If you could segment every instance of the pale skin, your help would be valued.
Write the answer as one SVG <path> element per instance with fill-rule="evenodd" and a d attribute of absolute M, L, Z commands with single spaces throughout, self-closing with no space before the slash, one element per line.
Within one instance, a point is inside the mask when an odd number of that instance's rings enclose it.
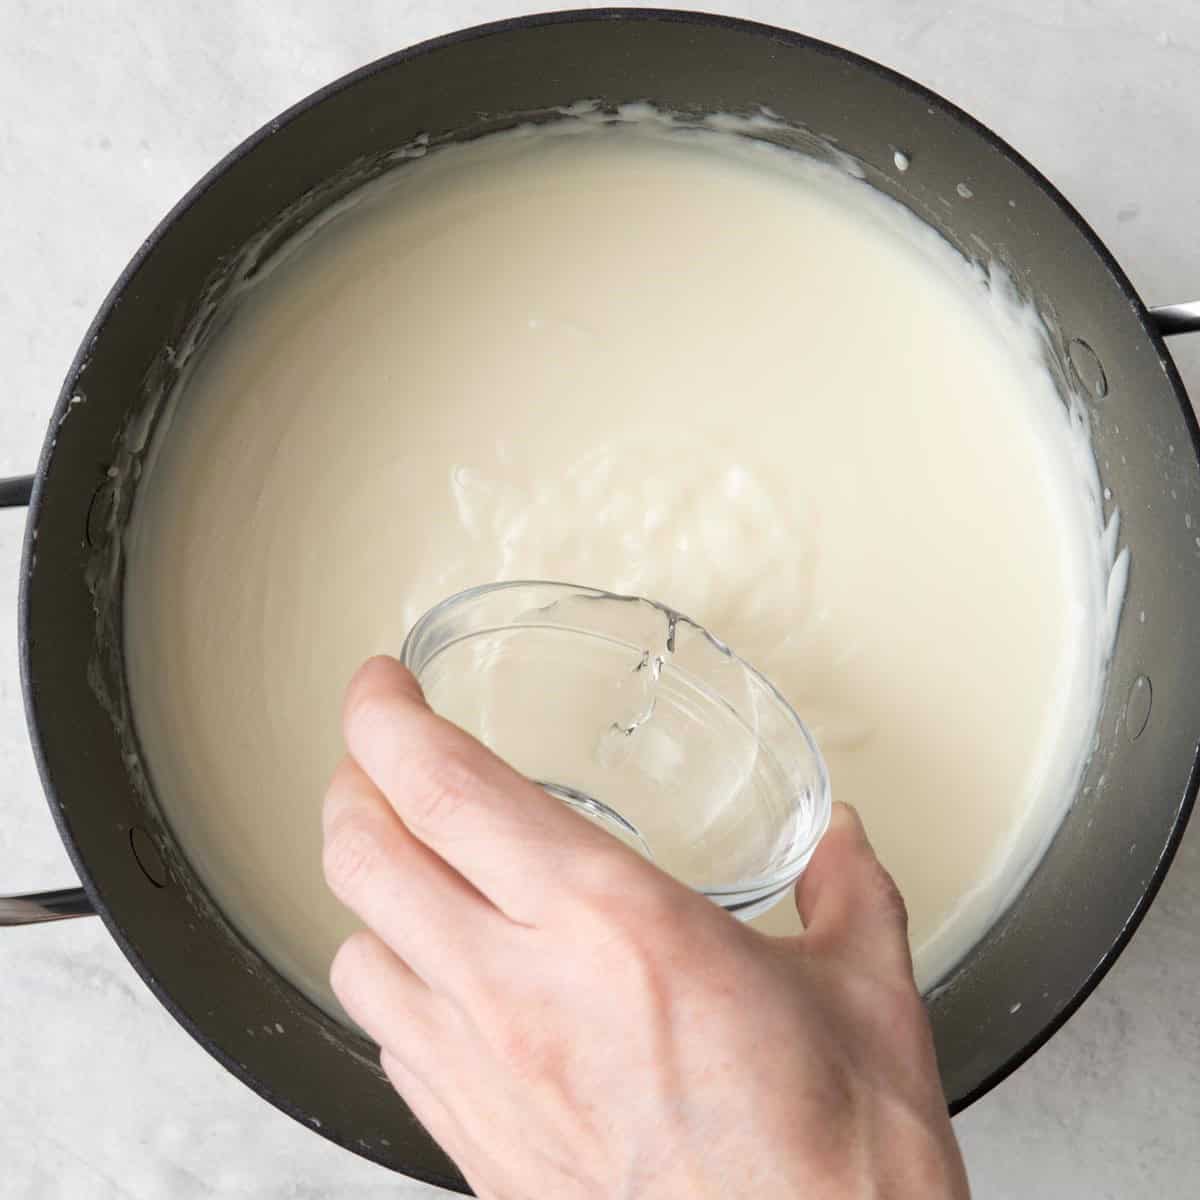
<path fill-rule="evenodd" d="M 365 663 L 348 689 L 344 710 L 346 748 L 324 806 L 325 874 L 334 892 L 367 926 L 343 944 L 332 966 L 332 986 L 346 1010 L 381 1047 L 381 1064 L 396 1089 L 483 1200 L 743 1200 L 790 1197 L 961 1200 L 969 1190 L 938 1079 L 928 1019 L 913 979 L 903 902 L 851 809 L 836 804 L 831 825 L 795 891 L 806 932 L 791 940 L 766 938 L 667 876 L 532 784 L 427 707 L 415 679 L 392 659 Z"/>

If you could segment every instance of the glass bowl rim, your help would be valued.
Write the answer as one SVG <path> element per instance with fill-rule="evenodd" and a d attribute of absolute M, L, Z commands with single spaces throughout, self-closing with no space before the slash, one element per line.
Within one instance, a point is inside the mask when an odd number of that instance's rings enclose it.
<path fill-rule="evenodd" d="M 417 662 L 417 650 L 430 627 L 451 612 L 468 607 L 488 595 L 520 589 L 533 590 L 549 599 L 575 595 L 649 606 L 667 617 L 669 630 L 682 623 L 701 634 L 718 653 L 739 665 L 779 708 L 787 721 L 799 732 L 812 761 L 816 777 L 812 791 L 814 814 L 809 835 L 793 849 L 787 860 L 772 872 L 731 885 L 715 885 L 696 890 L 713 899 L 743 900 L 746 905 L 774 897 L 800 877 L 829 824 L 832 800 L 828 767 L 816 741 L 804 721 L 772 682 L 707 628 L 680 611 L 651 598 L 556 580 L 516 579 L 474 585 L 444 598 L 422 614 L 409 630 L 400 649 L 400 662 L 416 676 L 444 649 L 459 641 L 513 627 L 499 625 L 473 629 L 454 642 L 439 647 L 435 653 Z M 677 667 L 685 676 L 691 673 Z"/>

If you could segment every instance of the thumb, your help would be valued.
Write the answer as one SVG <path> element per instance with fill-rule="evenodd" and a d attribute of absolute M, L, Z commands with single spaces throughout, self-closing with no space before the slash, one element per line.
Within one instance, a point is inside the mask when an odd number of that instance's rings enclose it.
<path fill-rule="evenodd" d="M 907 936 L 907 911 L 895 882 L 876 857 L 857 811 L 843 803 L 834 803 L 828 829 L 796 887 L 796 905 L 805 927 L 804 939 L 810 949 L 838 956 L 853 957 L 877 968 L 899 972 L 911 980 L 912 965 Z"/>

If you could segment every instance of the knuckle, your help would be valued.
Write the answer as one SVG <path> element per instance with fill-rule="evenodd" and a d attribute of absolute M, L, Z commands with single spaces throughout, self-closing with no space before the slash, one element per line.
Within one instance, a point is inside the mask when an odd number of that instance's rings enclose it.
<path fill-rule="evenodd" d="M 673 970 L 685 976 L 689 971 L 687 948 L 709 939 L 706 925 L 692 920 L 694 894 L 663 879 L 645 877 L 639 872 L 622 873 L 618 864 L 604 879 L 602 886 L 589 886 L 579 897 L 580 927 L 587 931 L 588 940 L 604 963 L 605 978 L 632 995 L 654 998 L 660 992 L 663 973 Z"/>
<path fill-rule="evenodd" d="M 462 811 L 477 796 L 479 784 L 477 773 L 468 759 L 459 751 L 439 746 L 430 746 L 426 751 L 410 760 L 413 787 L 404 804 L 405 817 L 425 828 L 451 825 Z"/>
<path fill-rule="evenodd" d="M 613 840 L 611 847 L 607 843 L 591 846 L 579 855 L 573 869 L 573 886 L 580 896 L 600 910 L 627 908 L 633 906 L 648 909 L 665 903 L 661 894 L 664 890 L 665 877 L 643 860 Z"/>
<path fill-rule="evenodd" d="M 538 1082 L 544 1085 L 560 1077 L 565 1071 L 567 1049 L 564 1043 L 550 1033 L 551 1023 L 519 1018 L 501 1022 L 493 1035 L 496 1052 L 500 1059 L 518 1079 Z"/>
<path fill-rule="evenodd" d="M 889 972 L 850 972 L 845 984 L 846 1011 L 857 1013 L 864 1029 L 873 1031 L 880 1041 L 898 1047 L 922 1047 L 928 1036 L 928 1016 L 921 997 L 911 979 L 899 979 Z"/>
<path fill-rule="evenodd" d="M 537 1040 L 523 1022 L 518 1020 L 509 1020 L 501 1022 L 495 1033 L 494 1038 L 499 1055 L 503 1061 L 515 1067 L 529 1067 L 537 1056 Z"/>
<path fill-rule="evenodd" d="M 636 922 L 636 929 L 656 942 L 669 947 L 679 936 L 682 929 L 693 924 L 691 917 L 698 910 L 706 916 L 719 917 L 714 905 L 710 912 L 710 902 L 665 875 L 641 871 L 641 862 L 635 862 L 636 874 L 632 872 L 624 893 L 623 911 Z"/>
<path fill-rule="evenodd" d="M 334 894 L 344 901 L 359 893 L 365 884 L 377 875 L 379 855 L 378 841 L 367 824 L 355 817 L 345 817 L 335 822 L 326 837 L 323 848 L 322 863 L 326 880 Z"/>
<path fill-rule="evenodd" d="M 685 918 L 686 905 L 671 887 L 642 886 L 631 891 L 627 902 L 622 903 L 620 911 L 621 923 L 627 934 L 626 940 L 633 945 L 647 944 L 653 947 L 670 948 L 677 939 Z"/>

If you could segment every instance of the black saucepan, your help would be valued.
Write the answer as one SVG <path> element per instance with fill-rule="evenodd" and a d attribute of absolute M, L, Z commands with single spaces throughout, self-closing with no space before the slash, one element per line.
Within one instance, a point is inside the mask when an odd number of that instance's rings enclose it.
<path fill-rule="evenodd" d="M 1077 1007 L 1118 955 L 1155 894 L 1182 833 L 1197 787 L 1197 731 L 1200 726 L 1200 640 L 1191 630 L 1200 605 L 1200 547 L 1183 514 L 1200 512 L 1197 424 L 1162 336 L 1200 327 L 1200 304 L 1148 311 L 1107 249 L 1047 180 L 993 134 L 937 95 L 853 54 L 788 32 L 728 19 L 672 12 L 621 10 L 568 13 L 509 21 L 438 39 L 370 65 L 310 97 L 254 135 L 192 189 L 139 250 L 101 308 L 66 378 L 35 477 L 0 484 L 3 504 L 29 504 L 20 604 L 21 661 L 29 726 L 49 803 L 84 889 L 0 900 L 0 920 L 15 924 L 95 911 L 163 1004 L 224 1065 L 273 1103 L 330 1139 L 411 1176 L 462 1189 L 462 1178 L 380 1077 L 372 1049 L 312 1006 L 261 961 L 212 907 L 162 819 L 121 726 L 119 618 L 97 614 L 94 597 L 107 532 L 126 515 L 155 398 L 170 388 L 186 345 L 200 337 L 248 244 L 262 250 L 395 158 L 388 153 L 426 133 L 433 141 L 474 136 L 588 97 L 608 104 L 645 99 L 682 115 L 769 108 L 786 122 L 832 141 L 863 164 L 868 181 L 914 210 L 969 256 L 998 255 L 1045 316 L 1060 382 L 1087 395 L 1098 458 L 1133 559 L 1126 608 L 1151 619 L 1122 621 L 1092 764 L 1053 844 L 1016 903 L 929 1002 L 946 1094 L 954 1110 L 976 1099 L 1034 1051 Z M 906 172 L 893 161 L 898 147 L 911 158 Z"/>

